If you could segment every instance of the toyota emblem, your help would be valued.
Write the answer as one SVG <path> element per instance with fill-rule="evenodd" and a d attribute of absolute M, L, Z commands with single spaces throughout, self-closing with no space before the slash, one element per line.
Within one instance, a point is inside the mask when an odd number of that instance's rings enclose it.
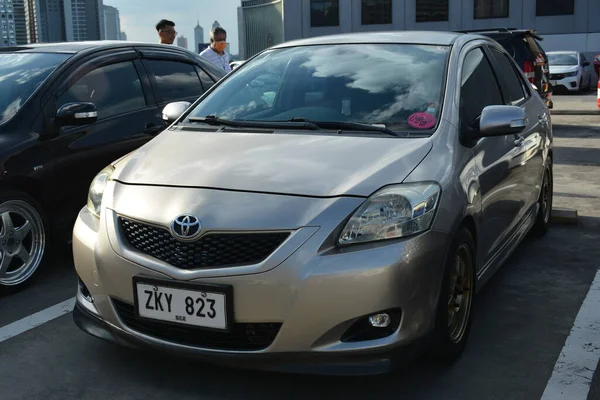
<path fill-rule="evenodd" d="M 202 226 L 199 219 L 193 215 L 185 214 L 176 217 L 173 221 L 171 225 L 172 232 L 174 236 L 178 239 L 187 241 L 195 238 L 199 235 L 202 229 Z"/>

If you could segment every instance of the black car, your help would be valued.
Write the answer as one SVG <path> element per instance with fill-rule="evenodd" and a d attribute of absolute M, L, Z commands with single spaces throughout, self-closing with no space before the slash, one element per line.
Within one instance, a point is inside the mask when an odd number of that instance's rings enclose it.
<path fill-rule="evenodd" d="M 103 167 L 141 146 L 167 127 L 161 111 L 167 103 L 182 101 L 193 102 L 226 73 L 193 52 L 175 46 L 117 41 L 101 41 L 27 45 L 0 49 L 0 291 L 23 288 L 31 279 L 52 250 L 68 242 L 77 212 L 85 203 L 90 182 Z"/>
<path fill-rule="evenodd" d="M 469 30 L 459 31 L 466 33 L 475 33 L 490 37 L 495 40 L 507 50 L 521 68 L 530 82 L 536 86 L 537 91 L 550 109 L 553 108 L 552 96 L 553 90 L 550 80 L 550 76 L 548 58 L 540 43 L 543 39 L 535 30 L 527 29 L 502 28 L 496 29 L 474 30 Z"/>

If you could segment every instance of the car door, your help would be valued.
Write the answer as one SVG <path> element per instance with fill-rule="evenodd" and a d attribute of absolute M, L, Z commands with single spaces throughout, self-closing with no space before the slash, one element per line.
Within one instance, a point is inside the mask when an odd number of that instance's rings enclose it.
<path fill-rule="evenodd" d="M 522 196 L 518 190 L 520 178 L 519 166 L 515 162 L 515 138 L 511 135 L 505 136 L 479 138 L 472 149 L 479 180 L 481 204 L 480 223 L 480 256 L 482 260 L 481 266 L 485 265 L 501 247 L 510 236 L 523 206 Z M 505 104 L 499 81 L 484 47 L 480 46 L 469 50 L 463 61 L 461 76 L 460 109 L 460 124 L 461 134 L 468 136 L 467 132 L 476 130 L 483 109 L 487 106 Z"/>
<path fill-rule="evenodd" d="M 45 108 L 48 124 L 54 132 L 50 145 L 54 160 L 54 171 L 62 184 L 57 189 L 59 198 L 67 212 L 85 205 L 88 188 L 91 181 L 98 172 L 113 161 L 141 146 L 151 139 L 165 127 L 153 98 L 150 85 L 137 54 L 133 49 L 121 50 L 116 53 L 100 54 L 93 56 L 85 62 L 74 67 L 62 82 L 54 97 L 48 103 Z M 62 105 L 75 102 L 91 102 L 97 107 L 98 117 L 95 123 L 79 126 L 55 126 L 52 117 Z"/>
<path fill-rule="evenodd" d="M 519 106 L 524 109 L 528 120 L 528 124 L 525 130 L 518 135 L 514 135 L 515 143 L 513 151 L 511 167 L 516 169 L 515 181 L 521 196 L 522 206 L 517 218 L 517 222 L 522 220 L 525 216 L 537 203 L 544 163 L 543 152 L 544 139 L 548 134 L 548 124 L 549 118 L 548 111 L 544 105 L 534 97 L 531 87 L 522 76 L 514 62 L 502 51 L 490 46 L 489 51 L 494 68 L 500 81 L 505 105 Z"/>

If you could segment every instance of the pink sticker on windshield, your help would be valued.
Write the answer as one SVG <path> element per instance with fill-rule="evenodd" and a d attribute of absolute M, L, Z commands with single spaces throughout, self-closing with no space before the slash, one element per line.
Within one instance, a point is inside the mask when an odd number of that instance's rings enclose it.
<path fill-rule="evenodd" d="M 408 120 L 408 124 L 412 127 L 418 129 L 430 129 L 436 125 L 436 119 L 434 115 L 424 112 L 419 112 L 413 114 L 409 116 Z"/>

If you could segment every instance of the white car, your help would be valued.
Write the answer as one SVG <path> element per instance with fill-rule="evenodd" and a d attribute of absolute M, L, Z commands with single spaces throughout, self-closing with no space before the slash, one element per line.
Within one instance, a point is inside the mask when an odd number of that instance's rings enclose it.
<path fill-rule="evenodd" d="M 586 92 L 590 90 L 593 78 L 592 69 L 589 62 L 582 53 L 575 51 L 555 51 L 555 52 L 546 52 L 549 62 L 550 78 L 552 86 L 555 88 L 559 87 L 570 92 Z"/>

